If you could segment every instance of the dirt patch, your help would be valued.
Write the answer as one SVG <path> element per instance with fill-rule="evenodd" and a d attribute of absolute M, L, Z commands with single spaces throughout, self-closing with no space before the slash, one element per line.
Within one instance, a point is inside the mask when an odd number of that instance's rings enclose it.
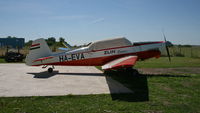
<path fill-rule="evenodd" d="M 172 105 L 171 104 L 169 101 L 165 100 L 164 102 L 163 100 L 163 105 L 168 106 Z"/>
<path fill-rule="evenodd" d="M 200 67 L 186 67 L 182 68 L 142 68 L 138 69 L 139 72 L 143 74 L 173 74 L 171 73 L 176 74 L 200 74 Z"/>
<path fill-rule="evenodd" d="M 167 86 L 161 88 L 167 92 L 174 92 L 172 91 L 174 90 L 169 87 L 165 87 Z"/>

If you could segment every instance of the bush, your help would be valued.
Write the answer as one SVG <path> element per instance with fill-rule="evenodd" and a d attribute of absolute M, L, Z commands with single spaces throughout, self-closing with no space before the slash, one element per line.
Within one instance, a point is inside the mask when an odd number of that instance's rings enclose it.
<path fill-rule="evenodd" d="M 185 55 L 181 53 L 176 52 L 174 55 L 174 56 L 181 57 L 185 57 Z"/>

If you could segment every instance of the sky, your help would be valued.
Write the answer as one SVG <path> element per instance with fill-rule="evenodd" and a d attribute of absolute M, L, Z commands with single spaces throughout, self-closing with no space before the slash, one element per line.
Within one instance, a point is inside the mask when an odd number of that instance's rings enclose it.
<path fill-rule="evenodd" d="M 185 44 L 200 45 L 200 0 L 0 0 L 0 37 L 13 36 L 25 38 L 26 41 L 41 38 L 56 37 L 56 39 L 63 37 L 69 43 L 73 45 L 85 44 L 93 41 L 118 37 L 125 37 L 133 42 L 146 41 L 163 41 L 162 31 L 166 36 L 167 40 L 168 40 L 175 44 Z"/>

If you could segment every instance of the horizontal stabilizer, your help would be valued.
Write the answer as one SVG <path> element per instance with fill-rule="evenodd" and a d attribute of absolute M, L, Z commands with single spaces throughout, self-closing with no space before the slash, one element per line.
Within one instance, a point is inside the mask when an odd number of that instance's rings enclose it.
<path fill-rule="evenodd" d="M 69 48 L 64 48 L 60 47 L 57 49 L 64 51 L 69 51 L 71 49 Z"/>
<path fill-rule="evenodd" d="M 121 58 L 120 58 L 112 61 L 102 66 L 102 69 L 105 70 L 112 70 L 113 68 L 113 70 L 121 68 L 125 68 L 134 66 L 136 62 L 138 57 L 136 56 L 126 56 Z"/>
<path fill-rule="evenodd" d="M 61 43 L 67 48 L 72 49 L 72 46 L 65 42 Z"/>

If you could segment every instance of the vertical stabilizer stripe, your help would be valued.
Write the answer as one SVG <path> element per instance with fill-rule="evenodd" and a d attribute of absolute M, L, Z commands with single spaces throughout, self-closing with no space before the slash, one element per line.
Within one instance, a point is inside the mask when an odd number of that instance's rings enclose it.
<path fill-rule="evenodd" d="M 41 44 L 39 43 L 31 45 L 31 47 L 39 46 Z"/>

